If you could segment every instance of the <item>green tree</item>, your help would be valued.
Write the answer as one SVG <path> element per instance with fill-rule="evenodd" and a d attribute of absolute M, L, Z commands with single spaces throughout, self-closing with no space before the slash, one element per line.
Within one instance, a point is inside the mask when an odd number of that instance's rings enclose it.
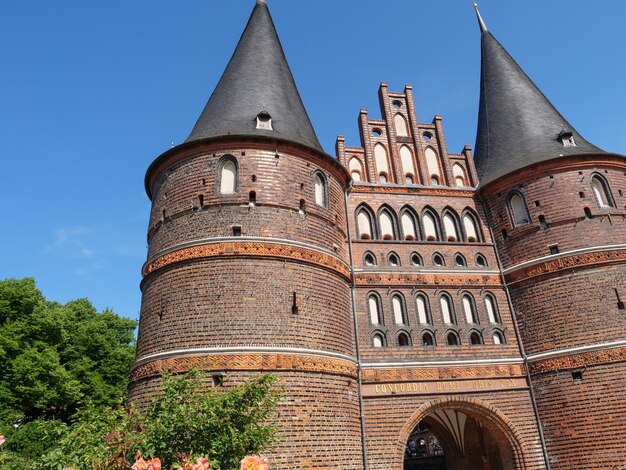
<path fill-rule="evenodd" d="M 37 434 L 42 426 L 37 420 L 51 421 L 54 425 L 66 422 L 79 408 L 89 404 L 96 406 L 113 406 L 125 399 L 128 373 L 135 354 L 134 339 L 135 321 L 121 317 L 109 310 L 99 313 L 87 299 L 81 299 L 62 304 L 45 300 L 32 278 L 0 280 L 0 433 L 7 436 L 6 449 L 28 453 L 43 451 L 41 444 L 35 446 Z"/>

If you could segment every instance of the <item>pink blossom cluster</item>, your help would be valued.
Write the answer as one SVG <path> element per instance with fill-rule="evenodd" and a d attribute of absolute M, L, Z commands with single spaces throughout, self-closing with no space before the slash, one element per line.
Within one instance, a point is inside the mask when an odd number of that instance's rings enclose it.
<path fill-rule="evenodd" d="M 132 467 L 132 470 L 161 470 L 161 460 L 155 457 L 147 461 L 140 457 L 136 461 Z"/>
<path fill-rule="evenodd" d="M 187 462 L 183 462 L 179 468 L 182 470 L 210 470 L 211 465 L 207 459 L 202 457 L 198 457 L 195 464 Z"/>

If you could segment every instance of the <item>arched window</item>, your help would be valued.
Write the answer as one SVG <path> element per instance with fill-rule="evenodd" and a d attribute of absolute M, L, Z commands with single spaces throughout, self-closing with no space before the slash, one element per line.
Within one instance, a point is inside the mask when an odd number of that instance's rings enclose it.
<path fill-rule="evenodd" d="M 357 211 L 356 219 L 357 235 L 359 239 L 374 239 L 373 229 L 372 218 L 371 212 L 364 207 L 359 208 Z"/>
<path fill-rule="evenodd" d="M 404 240 L 410 240 L 410 241 L 418 239 L 416 227 L 415 218 L 413 214 L 407 208 L 402 212 L 401 219 L 401 224 L 403 235 Z"/>
<path fill-rule="evenodd" d="M 394 123 L 396 131 L 396 135 L 399 136 L 408 136 L 408 132 L 407 125 L 405 118 L 400 114 L 396 114 L 394 117 Z"/>
<path fill-rule="evenodd" d="M 423 261 L 421 256 L 417 253 L 412 253 L 410 259 L 412 265 L 415 266 L 423 266 Z"/>
<path fill-rule="evenodd" d="M 438 253 L 434 253 L 432 258 L 433 264 L 434 266 L 439 267 L 445 266 L 445 261 L 442 255 Z"/>
<path fill-rule="evenodd" d="M 465 171 L 461 165 L 456 162 L 453 167 L 453 174 L 456 187 L 462 187 L 469 186 Z"/>
<path fill-rule="evenodd" d="M 515 192 L 509 196 L 509 206 L 513 221 L 514 225 L 524 225 L 530 223 L 530 218 L 525 201 L 521 194 L 517 192 Z"/>
<path fill-rule="evenodd" d="M 481 254 L 477 254 L 476 257 L 476 264 L 477 266 L 482 268 L 487 267 L 487 261 L 485 257 Z"/>
<path fill-rule="evenodd" d="M 433 335 L 429 332 L 425 332 L 422 337 L 422 344 L 425 346 L 434 346 L 434 339 Z"/>
<path fill-rule="evenodd" d="M 220 172 L 220 194 L 234 194 L 237 190 L 237 182 L 238 178 L 237 163 L 235 159 L 231 157 L 227 157 L 222 160 Z"/>
<path fill-rule="evenodd" d="M 396 239 L 395 232 L 395 227 L 394 218 L 390 211 L 385 208 L 380 213 L 379 217 L 380 229 L 380 233 L 383 240 L 392 240 Z"/>
<path fill-rule="evenodd" d="M 397 337 L 398 341 L 398 346 L 401 347 L 406 347 L 410 346 L 410 337 L 408 333 L 404 332 L 400 332 Z"/>
<path fill-rule="evenodd" d="M 462 297 L 462 302 L 466 323 L 471 324 L 478 323 L 473 298 L 468 294 L 464 294 Z"/>
<path fill-rule="evenodd" d="M 493 343 L 497 345 L 504 344 L 505 344 L 505 340 L 504 335 L 500 332 L 497 331 L 493 333 Z"/>
<path fill-rule="evenodd" d="M 416 297 L 416 306 L 418 321 L 421 324 L 430 324 L 430 310 L 429 306 L 428 297 L 424 294 L 418 294 Z"/>
<path fill-rule="evenodd" d="M 467 263 L 465 257 L 459 253 L 457 253 L 454 257 L 455 265 L 459 267 L 466 267 L 467 265 Z"/>
<path fill-rule="evenodd" d="M 427 166 L 428 171 L 431 179 L 431 183 L 435 185 L 441 184 L 441 168 L 438 155 L 437 154 L 432 147 L 428 147 L 425 151 L 425 155 Z"/>
<path fill-rule="evenodd" d="M 594 174 L 591 179 L 591 185 L 598 205 L 602 208 L 614 207 L 613 201 L 610 192 L 608 184 L 604 178 L 597 174 Z"/>
<path fill-rule="evenodd" d="M 378 348 L 384 347 L 385 342 L 384 341 L 384 337 L 382 333 L 375 333 L 372 337 L 373 347 Z"/>
<path fill-rule="evenodd" d="M 469 242 L 476 242 L 481 241 L 481 237 L 479 237 L 479 231 L 477 223 L 475 217 L 471 213 L 467 212 L 463 216 L 463 227 L 465 232 L 466 240 Z"/>
<path fill-rule="evenodd" d="M 437 227 L 435 219 L 431 212 L 425 212 L 422 217 L 422 219 L 424 230 L 424 234 L 425 240 L 430 241 L 437 241 L 438 239 Z"/>
<path fill-rule="evenodd" d="M 362 181 L 362 177 L 363 173 L 362 169 L 362 165 L 359 159 L 354 157 L 349 160 L 349 168 L 353 181 L 356 182 Z"/>
<path fill-rule="evenodd" d="M 403 145 L 400 149 L 400 154 L 402 166 L 403 170 L 405 174 L 407 184 L 412 184 L 416 182 L 415 174 L 416 174 L 414 162 L 413 158 L 413 154 L 407 145 Z"/>
<path fill-rule="evenodd" d="M 478 332 L 474 331 L 470 334 L 470 344 L 473 345 L 478 345 L 483 344 L 482 336 Z"/>
<path fill-rule="evenodd" d="M 382 144 L 378 143 L 374 147 L 374 153 L 379 182 L 383 183 L 389 181 L 389 177 L 390 173 L 389 169 L 388 156 L 386 148 Z"/>
<path fill-rule="evenodd" d="M 448 241 L 455 241 L 459 240 L 457 222 L 456 224 L 456 219 L 450 212 L 446 212 L 443 217 L 443 221 L 445 236 Z"/>
<path fill-rule="evenodd" d="M 406 324 L 406 317 L 405 313 L 404 298 L 399 294 L 395 294 L 392 298 L 392 309 L 394 317 L 394 323 L 397 325 L 401 325 Z"/>
<path fill-rule="evenodd" d="M 444 324 L 456 324 L 451 300 L 448 296 L 444 294 L 440 298 L 440 307 L 443 320 Z"/>
<path fill-rule="evenodd" d="M 387 260 L 389 265 L 395 267 L 400 266 L 400 259 L 396 253 L 391 252 L 388 256 Z"/>
<path fill-rule="evenodd" d="M 366 252 L 363 257 L 363 262 L 365 266 L 373 266 L 377 265 L 376 257 L 370 252 Z"/>
<path fill-rule="evenodd" d="M 327 207 L 327 190 L 326 179 L 320 172 L 316 172 L 314 176 L 314 189 L 315 203 L 320 206 Z"/>
<path fill-rule="evenodd" d="M 380 301 L 379 297 L 375 294 L 370 294 L 367 299 L 367 303 L 370 321 L 371 325 L 379 325 L 383 324 L 383 319 Z"/>
<path fill-rule="evenodd" d="M 447 344 L 451 346 L 458 346 L 460 343 L 458 335 L 454 332 L 449 332 L 447 335 Z"/>
<path fill-rule="evenodd" d="M 498 315 L 496 302 L 494 298 L 491 294 L 487 294 L 484 298 L 485 308 L 489 322 L 492 323 L 499 323 L 499 315 Z"/>

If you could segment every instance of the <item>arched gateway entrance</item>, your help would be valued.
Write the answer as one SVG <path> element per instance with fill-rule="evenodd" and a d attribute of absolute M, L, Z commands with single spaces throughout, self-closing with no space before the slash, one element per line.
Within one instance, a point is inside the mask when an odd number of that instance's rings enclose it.
<path fill-rule="evenodd" d="M 398 451 L 401 456 L 402 464 L 395 467 L 407 470 L 511 470 L 524 468 L 523 453 L 515 431 L 509 420 L 498 411 L 478 399 L 450 399 L 448 400 L 436 400 L 425 404 L 416 411 L 403 428 Z"/>

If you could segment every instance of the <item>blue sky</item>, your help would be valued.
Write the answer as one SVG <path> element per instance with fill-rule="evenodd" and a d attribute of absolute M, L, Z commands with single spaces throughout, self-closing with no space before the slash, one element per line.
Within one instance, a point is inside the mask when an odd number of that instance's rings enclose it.
<path fill-rule="evenodd" d="M 136 318 L 140 308 L 140 269 L 146 255 L 146 232 L 150 205 L 143 188 L 144 171 L 156 156 L 186 138 L 225 67 L 253 7 L 253 0 L 188 0 L 176 2 L 160 0 L 93 1 L 5 0 L 0 6 L 0 50 L 4 66 L 0 81 L 0 151 L 2 166 L 0 201 L 3 216 L 0 233 L 0 278 L 33 276 L 48 299 L 64 301 L 87 296 L 99 309 L 110 307 L 120 314 Z M 332 154 L 336 135 L 346 135 L 349 145 L 357 145 L 357 119 L 359 108 L 369 108 L 371 116 L 378 116 L 377 91 L 380 81 L 388 82 L 391 90 L 402 90 L 405 83 L 413 84 L 419 120 L 430 122 L 434 114 L 442 114 L 449 148 L 457 153 L 467 143 L 474 144 L 479 88 L 479 35 L 471 1 L 461 0 L 319 0 L 315 1 L 269 0 L 270 8 L 304 102 L 323 147 Z M 621 0 L 530 0 L 522 1 L 482 0 L 479 5 L 488 27 L 570 122 L 590 141 L 609 151 L 626 153 L 626 55 L 625 2 Z"/>

